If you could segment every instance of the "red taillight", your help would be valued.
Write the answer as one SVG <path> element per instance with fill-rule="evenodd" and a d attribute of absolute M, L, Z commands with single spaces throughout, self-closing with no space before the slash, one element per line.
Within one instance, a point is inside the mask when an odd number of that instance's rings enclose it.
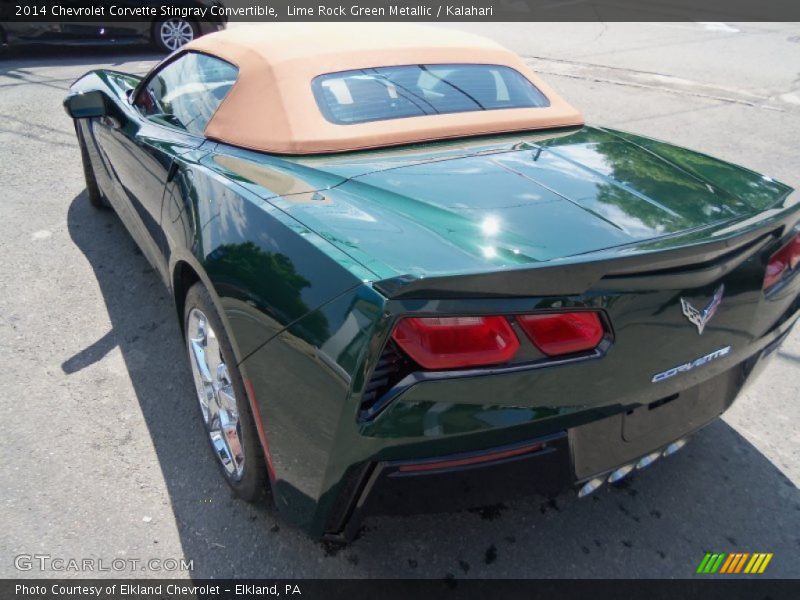
<path fill-rule="evenodd" d="M 784 246 L 774 254 L 773 254 L 769 260 L 763 284 L 763 289 L 768 289 L 777 283 L 783 278 L 784 274 L 795 269 L 800 263 L 800 233 L 794 237 Z"/>
<path fill-rule="evenodd" d="M 584 312 L 555 313 L 517 316 L 519 323 L 534 344 L 544 353 L 549 356 L 556 356 L 591 350 L 597 347 L 604 335 L 604 328 L 597 312 Z"/>
<path fill-rule="evenodd" d="M 439 317 L 405 318 L 399 321 L 392 332 L 392 338 L 413 360 L 426 369 L 451 369 L 471 366 L 499 364 L 510 360 L 516 353 L 519 347 L 519 342 L 506 318 L 499 316 L 471 316 L 469 317 Z"/>

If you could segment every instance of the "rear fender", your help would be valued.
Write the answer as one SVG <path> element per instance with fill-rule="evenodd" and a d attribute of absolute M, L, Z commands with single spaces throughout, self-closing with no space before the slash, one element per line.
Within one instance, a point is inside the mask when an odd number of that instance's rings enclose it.
<path fill-rule="evenodd" d="M 247 189 L 210 168 L 213 163 L 202 150 L 181 155 L 181 165 L 172 181 L 166 186 L 161 218 L 173 277 L 175 264 L 180 261 L 188 263 L 215 294 L 231 334 L 233 345 L 240 362 L 282 331 L 342 294 L 374 276 L 341 251 Z"/>

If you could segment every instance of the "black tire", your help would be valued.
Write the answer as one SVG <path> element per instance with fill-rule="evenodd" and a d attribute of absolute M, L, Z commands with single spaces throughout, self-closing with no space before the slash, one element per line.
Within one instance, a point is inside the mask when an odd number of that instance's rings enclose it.
<path fill-rule="evenodd" d="M 81 154 L 82 164 L 83 168 L 88 199 L 93 207 L 104 210 L 108 210 L 111 206 L 100 190 L 96 180 L 91 162 L 81 129 L 76 122 L 75 127 Z"/>
<path fill-rule="evenodd" d="M 238 478 L 230 475 L 225 469 L 215 452 L 210 437 L 206 435 L 211 453 L 225 480 L 238 497 L 248 502 L 258 502 L 266 496 L 269 486 L 265 460 L 247 397 L 243 380 L 236 363 L 231 344 L 222 322 L 208 291 L 202 283 L 198 282 L 189 289 L 184 306 L 184 332 L 188 331 L 189 316 L 193 308 L 199 309 L 206 317 L 218 340 L 221 357 L 226 365 L 230 365 L 228 373 L 235 395 L 245 459 L 242 473 Z M 188 343 L 188 335 L 183 336 Z"/>
<path fill-rule="evenodd" d="M 151 38 L 154 45 L 163 52 L 170 53 L 176 50 L 199 36 L 199 27 L 192 21 L 187 19 L 175 18 L 170 18 L 157 21 L 153 23 L 151 34 Z M 178 40 L 171 40 L 165 35 L 164 28 L 169 26 L 178 27 L 192 37 L 180 43 Z"/>

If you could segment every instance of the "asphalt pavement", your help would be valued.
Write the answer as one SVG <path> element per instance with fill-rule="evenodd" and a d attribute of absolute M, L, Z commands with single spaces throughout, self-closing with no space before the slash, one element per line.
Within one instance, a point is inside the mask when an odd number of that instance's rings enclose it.
<path fill-rule="evenodd" d="M 126 570 L 98 575 L 231 577 L 691 577 L 705 552 L 774 552 L 766 577 L 800 576 L 800 331 L 794 331 L 767 369 L 723 418 L 696 435 L 684 450 L 625 481 L 580 501 L 570 492 L 553 499 L 533 498 L 476 511 L 440 515 L 371 518 L 354 544 L 341 548 L 316 542 L 281 522 L 270 505 L 250 506 L 231 497 L 211 459 L 195 402 L 178 326 L 166 291 L 113 213 L 95 212 L 87 201 L 74 131 L 60 104 L 71 81 L 88 70 L 106 67 L 143 74 L 159 57 L 145 48 L 77 50 L 56 49 L 16 50 L 0 58 L 0 355 L 2 419 L 0 454 L 0 577 L 58 576 L 59 571 L 17 570 L 14 556 L 40 554 L 64 558 L 192 560 L 193 571 Z M 520 53 L 594 123 L 656 137 L 733 161 L 796 186 L 800 183 L 800 27 L 796 24 L 671 23 L 667 24 L 491 24 L 458 25 L 495 38 Z"/>

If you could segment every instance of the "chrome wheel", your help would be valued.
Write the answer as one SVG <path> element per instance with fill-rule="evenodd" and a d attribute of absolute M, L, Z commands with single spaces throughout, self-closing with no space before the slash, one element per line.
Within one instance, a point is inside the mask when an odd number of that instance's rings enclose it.
<path fill-rule="evenodd" d="M 205 314 L 197 308 L 193 308 L 189 313 L 187 325 L 187 345 L 199 402 L 206 428 L 214 450 L 228 477 L 235 479 L 241 478 L 244 469 L 245 459 L 244 446 L 242 442 L 241 426 L 236 398 L 228 368 L 223 359 L 218 338 Z"/>
<path fill-rule="evenodd" d="M 171 19 L 160 23 L 158 31 L 160 40 L 163 46 L 171 51 L 176 50 L 194 39 L 194 30 L 191 24 L 185 20 L 177 19 Z"/>

